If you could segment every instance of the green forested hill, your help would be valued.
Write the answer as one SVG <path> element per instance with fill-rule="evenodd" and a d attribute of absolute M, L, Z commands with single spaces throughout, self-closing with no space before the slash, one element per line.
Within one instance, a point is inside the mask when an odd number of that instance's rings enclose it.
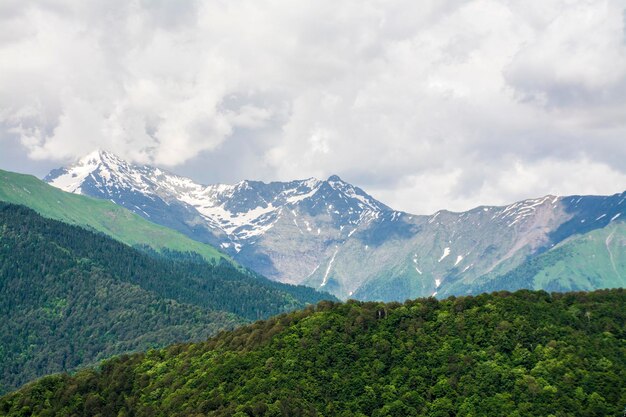
<path fill-rule="evenodd" d="M 505 292 L 437 301 L 432 298 L 391 304 L 351 302 L 343 304 L 327 302 L 221 334 L 206 342 L 178 345 L 141 354 L 126 355 L 105 362 L 98 370 L 83 370 L 72 376 L 60 375 L 48 376 L 0 400 L 0 413 L 10 416 L 38 415 L 43 416 L 367 416 L 621 416 L 626 400 L 626 291 L 619 289 L 587 293 Z"/>
<path fill-rule="evenodd" d="M 114 354 L 170 344 L 178 341 L 201 340 L 221 329 L 305 306 L 327 297 L 309 288 L 280 284 L 243 272 L 227 261 L 208 263 L 198 256 L 179 254 L 177 260 L 143 253 L 106 236 L 60 222 L 44 218 L 25 207 L 0 202 L 0 377 L 0 390 L 14 388 L 32 378 L 89 364 Z"/>
<path fill-rule="evenodd" d="M 95 199 L 90 197 L 68 193 L 51 186 L 33 176 L 21 174 L 0 170 L 0 201 L 23 205 L 33 209 L 45 217 L 77 225 L 106 234 L 117 240 L 132 246 L 147 246 L 159 251 L 165 249 L 182 252 L 196 252 L 208 260 L 217 259 L 230 259 L 227 255 L 223 254 L 213 247 L 196 241 L 166 227 L 160 226 L 144 219 L 128 210 L 109 201 Z"/>

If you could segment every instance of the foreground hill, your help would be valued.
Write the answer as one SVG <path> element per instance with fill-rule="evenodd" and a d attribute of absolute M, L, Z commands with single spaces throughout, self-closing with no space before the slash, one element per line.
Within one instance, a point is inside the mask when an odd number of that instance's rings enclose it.
<path fill-rule="evenodd" d="M 199 255 L 171 252 L 169 260 L 160 255 L 143 253 L 104 235 L 42 217 L 25 207 L 0 202 L 0 379 L 0 391 L 17 387 L 28 380 L 48 373 L 74 369 L 116 354 L 170 344 L 178 341 L 201 340 L 219 330 L 305 306 L 328 297 L 309 288 L 279 284 L 240 270 L 226 260 L 207 264 Z"/>
<path fill-rule="evenodd" d="M 431 298 L 392 304 L 349 302 L 341 305 L 329 302 L 221 334 L 203 343 L 177 345 L 141 354 L 127 355 L 107 361 L 97 370 L 85 370 L 73 375 L 48 376 L 0 400 L 0 413 L 10 416 L 40 415 L 52 416 L 292 416 L 618 416 L 626 403 L 626 292 L 620 289 L 581 293 L 553 293 L 524 291 L 438 300 Z"/>
<path fill-rule="evenodd" d="M 412 214 L 396 211 L 354 186 L 333 175 L 324 181 L 314 178 L 284 182 L 243 181 L 236 184 L 203 185 L 157 168 L 129 163 L 110 153 L 99 151 L 85 157 L 72 166 L 51 172 L 44 180 L 66 191 L 112 201 L 153 222 L 173 228 L 196 240 L 219 246 L 238 262 L 274 280 L 308 285 L 328 291 L 341 298 L 402 301 L 406 299 L 435 295 L 442 296 L 478 293 L 485 287 L 504 289 L 500 284 L 508 282 L 502 276 L 570 239 L 626 221 L 626 193 L 609 196 L 549 196 L 521 201 L 505 206 L 482 206 L 459 214 L 443 210 L 428 216 Z M 612 271 L 607 275 L 600 274 L 592 280 L 580 276 L 560 282 L 555 279 L 543 280 L 528 276 L 521 279 L 535 288 L 549 289 L 559 287 L 574 290 L 611 287 L 615 281 Z M 619 229 L 613 237 L 614 242 L 625 238 L 624 229 Z M 626 286 L 626 268 L 619 270 L 622 278 L 617 286 Z M 567 268 L 572 269 L 583 261 L 571 258 Z"/>

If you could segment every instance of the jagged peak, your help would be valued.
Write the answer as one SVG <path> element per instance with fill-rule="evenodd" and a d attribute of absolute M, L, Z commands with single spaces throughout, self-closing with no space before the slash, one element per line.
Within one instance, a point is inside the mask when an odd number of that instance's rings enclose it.
<path fill-rule="evenodd" d="M 299 183 L 303 184 L 309 188 L 312 189 L 318 187 L 323 181 L 315 177 L 311 177 L 306 179 L 298 181 Z"/>
<path fill-rule="evenodd" d="M 102 162 L 103 156 L 103 150 L 97 149 L 79 158 L 73 166 L 95 165 Z"/>
<path fill-rule="evenodd" d="M 98 176 L 104 178 L 108 181 L 115 179 L 120 184 L 130 184 L 129 173 L 136 169 L 140 169 L 144 167 L 135 166 L 127 162 L 113 153 L 103 149 L 98 148 L 78 159 L 77 162 L 65 168 L 60 168 L 52 171 L 43 179 L 52 185 L 65 191 L 71 192 L 82 193 L 83 182 L 91 178 L 97 173 Z"/>
<path fill-rule="evenodd" d="M 325 195 L 317 194 L 322 190 L 328 190 L 327 187 L 342 195 L 344 199 L 355 201 L 363 209 L 367 208 L 373 211 L 385 210 L 387 207 L 357 187 L 344 181 L 337 175 L 330 175 L 326 181 L 314 177 L 286 182 L 274 182 L 266 183 L 261 181 L 243 180 L 231 185 L 225 184 L 201 185 L 188 178 L 180 177 L 176 175 L 148 165 L 135 165 L 126 161 L 113 153 L 99 147 L 83 157 L 75 164 L 67 168 L 50 174 L 46 179 L 51 184 L 68 191 L 80 189 L 83 181 L 93 177 L 93 172 L 98 172 L 97 178 L 103 178 L 103 182 L 147 191 L 159 188 L 158 182 L 175 193 L 182 192 L 183 189 L 193 194 L 196 190 L 201 190 L 202 198 L 208 198 L 221 205 L 241 192 L 249 193 L 253 189 L 259 193 L 259 201 L 283 201 L 287 204 L 295 204 L 306 199 L 315 198 L 325 199 Z M 251 198 L 247 193 L 244 199 Z"/>
<path fill-rule="evenodd" d="M 122 160 L 114 154 L 100 148 L 96 148 L 96 149 L 86 155 L 82 157 L 78 160 L 78 164 L 86 165 L 85 164 L 102 162 L 105 160 L 109 159 Z"/>

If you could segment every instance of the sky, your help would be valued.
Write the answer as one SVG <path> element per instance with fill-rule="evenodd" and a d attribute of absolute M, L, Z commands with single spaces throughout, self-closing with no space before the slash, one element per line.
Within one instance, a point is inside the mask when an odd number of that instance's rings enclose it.
<path fill-rule="evenodd" d="M 3 0 L 0 4 L 0 168 L 43 176 L 51 169 L 68 164 L 99 147 L 131 161 L 159 166 L 205 184 L 250 179 L 269 181 L 327 177 L 335 173 L 394 208 L 422 215 L 443 208 L 459 211 L 484 204 L 502 204 L 547 194 L 608 194 L 626 191 L 626 4 L 621 0 L 462 1 L 458 0 L 236 0 L 220 1 L 138 0 Z"/>

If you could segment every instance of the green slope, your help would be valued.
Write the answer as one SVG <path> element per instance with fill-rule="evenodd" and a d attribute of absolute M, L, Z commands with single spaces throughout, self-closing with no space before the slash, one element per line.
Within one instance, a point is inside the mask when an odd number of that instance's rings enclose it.
<path fill-rule="evenodd" d="M 615 221 L 601 229 L 597 229 L 582 235 L 577 235 L 562 242 L 550 250 L 536 257 L 532 258 L 505 274 L 494 277 L 488 275 L 480 285 L 474 285 L 473 292 L 491 291 L 497 289 L 515 290 L 520 288 L 537 289 L 545 289 L 549 291 L 591 290 L 598 288 L 621 288 L 626 287 L 626 221 Z"/>
<path fill-rule="evenodd" d="M 559 285 L 565 289 L 585 289 L 626 287 L 626 222 L 616 222 L 604 228 L 593 231 L 565 242 L 556 248 L 562 257 L 547 265 L 534 277 L 534 285 L 549 288 Z"/>
<path fill-rule="evenodd" d="M 221 334 L 207 342 L 176 346 L 106 361 L 99 370 L 84 370 L 73 376 L 61 375 L 46 377 L 0 400 L 0 412 L 8 416 L 40 415 L 45 416 L 358 416 L 386 417 L 391 416 L 556 416 L 618 416 L 626 400 L 626 359 L 624 355 L 626 294 L 623 289 L 590 293 L 552 294 L 526 291 L 437 300 L 431 298 L 393 304 L 349 302 L 344 304 L 327 303 Z"/>
<path fill-rule="evenodd" d="M 15 387 L 34 377 L 86 365 L 114 354 L 182 341 L 203 339 L 218 330 L 299 308 L 328 297 L 309 288 L 276 283 L 240 270 L 227 261 L 207 263 L 199 256 L 171 252 L 169 257 L 151 255 L 130 247 L 105 235 L 43 217 L 27 207 L 0 202 L 0 370 L 0 390 Z"/>
<path fill-rule="evenodd" d="M 195 241 L 179 233 L 165 227 L 154 224 L 111 202 L 64 192 L 30 175 L 19 174 L 0 170 L 0 201 L 24 205 L 31 208 L 46 217 L 85 227 L 103 233 L 132 246 L 148 246 L 158 251 L 164 249 L 182 252 L 196 252 L 208 260 L 221 258 L 228 259 L 227 255 L 221 253 L 212 246 Z"/>

